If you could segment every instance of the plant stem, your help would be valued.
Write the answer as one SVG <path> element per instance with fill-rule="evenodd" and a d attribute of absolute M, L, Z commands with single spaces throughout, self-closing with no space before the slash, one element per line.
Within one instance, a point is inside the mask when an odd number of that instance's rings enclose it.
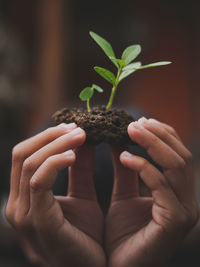
<path fill-rule="evenodd" d="M 87 102 L 87 111 L 90 112 L 91 112 L 90 103 L 90 99 L 88 99 Z"/>
<path fill-rule="evenodd" d="M 111 91 L 111 93 L 108 103 L 106 107 L 106 110 L 110 109 L 112 105 L 113 101 L 116 91 L 117 87 L 119 83 L 119 78 L 121 74 L 122 70 L 122 67 L 119 67 L 117 74 L 117 76 L 115 82 Z"/>

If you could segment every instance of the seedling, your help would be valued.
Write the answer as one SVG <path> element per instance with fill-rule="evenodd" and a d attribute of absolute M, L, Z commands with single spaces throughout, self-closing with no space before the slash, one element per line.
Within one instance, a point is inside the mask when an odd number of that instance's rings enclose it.
<path fill-rule="evenodd" d="M 103 91 L 103 89 L 102 88 L 95 84 L 94 83 L 91 87 L 87 87 L 82 90 L 79 96 L 80 96 L 80 97 L 82 101 L 86 101 L 87 105 L 87 109 L 89 113 L 91 111 L 90 104 L 90 100 L 93 95 L 94 91 L 94 89 L 100 93 L 104 92 Z"/>
<path fill-rule="evenodd" d="M 141 52 L 141 46 L 137 44 L 136 45 L 132 45 L 128 47 L 124 50 L 120 59 L 116 58 L 114 51 L 110 43 L 94 32 L 90 32 L 90 35 L 93 39 L 101 48 L 107 56 L 110 59 L 117 69 L 116 75 L 111 71 L 101 67 L 95 65 L 94 69 L 97 73 L 111 84 L 112 84 L 112 88 L 108 103 L 107 102 L 106 110 L 110 109 L 112 105 L 119 83 L 124 79 L 133 73 L 138 70 L 166 65 L 171 64 L 171 61 L 164 61 L 153 63 L 146 65 L 142 65 L 141 62 L 133 62 L 136 58 Z M 88 113 L 91 111 L 90 100 L 94 93 L 94 89 L 102 94 L 103 90 L 104 89 L 94 84 L 90 87 L 87 87 L 82 90 L 79 96 L 82 101 L 86 101 Z"/>

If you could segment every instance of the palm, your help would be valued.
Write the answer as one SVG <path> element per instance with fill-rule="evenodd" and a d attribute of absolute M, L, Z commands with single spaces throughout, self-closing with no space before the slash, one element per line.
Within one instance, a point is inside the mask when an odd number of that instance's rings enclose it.
<path fill-rule="evenodd" d="M 78 149 L 76 162 L 74 164 L 69 170 L 69 174 L 68 195 L 65 197 L 58 196 L 54 198 L 57 200 L 53 203 L 51 212 L 52 216 L 55 220 L 55 225 L 57 224 L 56 236 L 60 245 L 63 241 L 63 254 L 69 253 L 69 256 L 76 252 L 80 256 L 75 258 L 75 262 L 71 263 L 74 266 L 78 266 L 84 262 L 89 266 L 93 266 L 97 262 L 103 266 L 105 261 L 105 255 L 102 247 L 104 219 L 103 214 L 98 204 L 95 190 L 93 182 L 93 168 L 94 148 L 84 146 Z M 56 213 L 56 217 L 52 215 Z M 53 226 L 55 230 L 55 226 Z"/>
<path fill-rule="evenodd" d="M 70 168 L 69 177 L 68 196 L 53 196 L 51 189 L 45 194 L 49 204 L 40 203 L 40 207 L 44 206 L 43 213 L 37 213 L 37 218 L 41 221 L 42 218 L 44 228 L 42 230 L 42 246 L 39 250 L 43 251 L 43 247 L 48 247 L 52 244 L 48 240 L 54 240 L 51 250 L 55 251 L 54 255 L 48 254 L 48 260 L 44 254 L 40 255 L 47 263 L 51 262 L 52 263 L 55 258 L 60 260 L 59 264 L 55 262 L 55 266 L 63 265 L 62 261 L 67 257 L 74 259 L 70 266 L 79 266 L 84 263 L 91 267 L 97 262 L 104 267 L 105 257 L 102 246 L 104 219 L 102 212 L 96 200 L 96 195 L 93 183 L 92 170 L 91 165 L 94 150 L 83 147 L 79 149 L 76 163 Z M 36 241 L 31 243 L 36 245 L 36 247 L 32 246 L 32 248 L 37 255 L 37 247 L 40 246 L 40 242 L 37 238 L 37 236 L 33 231 L 33 239 Z M 87 153 L 91 158 L 88 162 L 84 162 L 82 154 Z M 80 255 L 78 257 L 72 255 Z"/>
<path fill-rule="evenodd" d="M 144 259 L 148 261 L 148 255 L 151 249 L 156 249 L 156 241 L 161 238 L 163 221 L 163 209 L 156 206 L 153 202 L 153 197 L 140 197 L 138 187 L 138 178 L 136 173 L 122 166 L 119 160 L 120 149 L 112 147 L 113 162 L 115 173 L 114 185 L 111 204 L 106 217 L 106 248 L 109 255 L 110 265 L 113 266 L 131 266 L 135 263 L 139 263 L 144 264 L 142 255 L 146 255 Z"/>
<path fill-rule="evenodd" d="M 102 235 L 104 222 L 102 221 L 104 220 L 102 212 L 97 202 L 92 200 L 82 199 L 74 197 L 57 197 L 57 199 L 59 203 L 62 210 L 65 221 L 69 228 L 73 227 L 73 228 L 77 234 L 87 239 L 89 243 L 92 240 L 100 245 L 102 245 Z"/>
<path fill-rule="evenodd" d="M 149 233 L 151 233 L 151 224 L 148 223 L 152 220 L 151 210 L 152 212 L 152 199 L 150 198 L 133 197 L 123 200 L 113 201 L 107 215 L 106 224 L 106 241 L 107 249 L 112 259 L 112 255 L 116 262 L 120 262 L 126 266 L 127 262 L 132 262 L 132 258 L 136 258 L 134 254 L 143 251 L 152 244 L 149 243 L 151 239 L 148 238 Z M 134 243 L 134 251 L 133 249 L 133 245 Z M 123 260 L 126 262 L 122 262 Z"/>

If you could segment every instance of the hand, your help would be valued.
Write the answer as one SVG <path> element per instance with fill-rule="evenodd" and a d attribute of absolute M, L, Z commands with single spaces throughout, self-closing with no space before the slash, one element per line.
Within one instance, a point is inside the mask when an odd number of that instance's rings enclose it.
<path fill-rule="evenodd" d="M 93 183 L 93 167 L 94 149 L 91 147 L 81 146 L 85 140 L 85 132 L 74 124 L 62 124 L 58 126 L 50 128 L 43 132 L 17 145 L 13 151 L 10 194 L 6 210 L 6 214 L 7 218 L 17 231 L 32 251 L 32 255 L 36 256 L 43 265 L 60 267 L 65 266 L 105 266 L 105 257 L 102 247 L 103 225 L 103 216 L 97 202 L 96 195 Z M 55 181 L 58 171 L 70 166 L 69 177 L 68 195 L 64 197 L 59 196 L 55 197 L 52 192 L 52 187 Z"/>
<path fill-rule="evenodd" d="M 194 186 L 194 176 L 192 168 L 192 163 L 191 154 L 184 146 L 174 130 L 169 126 L 152 119 L 148 120 L 144 118 L 136 122 L 130 124 L 128 128 L 128 132 L 131 139 L 146 149 L 148 153 L 155 162 L 162 167 L 163 171 L 162 173 L 150 163 L 143 158 L 126 152 L 122 152 L 116 148 L 112 148 L 115 175 L 114 180 L 114 185 L 111 204 L 107 215 L 106 224 L 106 247 L 109 258 L 109 266 L 114 267 L 148 266 L 161 266 L 181 243 L 196 223 L 198 218 L 198 205 L 195 197 Z M 141 197 L 139 193 L 138 182 L 138 173 L 142 180 L 151 191 L 153 196 L 147 197 Z"/>

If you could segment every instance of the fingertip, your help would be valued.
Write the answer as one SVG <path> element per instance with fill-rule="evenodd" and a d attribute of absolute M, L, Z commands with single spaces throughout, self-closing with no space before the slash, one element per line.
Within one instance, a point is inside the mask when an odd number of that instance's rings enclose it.
<path fill-rule="evenodd" d="M 79 128 L 76 128 L 69 133 L 69 134 L 72 138 L 74 140 L 77 142 L 77 140 L 80 144 L 80 145 L 84 143 L 86 138 L 86 134 L 84 130 L 82 128 L 78 127 Z"/>
<path fill-rule="evenodd" d="M 149 121 L 149 122 L 153 122 L 159 124 L 160 124 L 162 123 L 154 118 L 150 118 Z"/>
<path fill-rule="evenodd" d="M 66 157 L 67 159 L 71 160 L 75 160 L 76 156 L 75 152 L 73 150 L 69 150 L 63 153 Z"/>
<path fill-rule="evenodd" d="M 129 137 L 134 141 L 136 141 L 138 134 L 139 136 L 141 132 L 145 130 L 145 129 L 141 123 L 137 121 L 133 121 L 135 122 L 131 122 L 129 125 L 127 130 L 128 130 Z"/>
<path fill-rule="evenodd" d="M 127 131 L 128 129 L 128 132 L 133 130 L 134 129 L 135 121 L 131 122 L 128 126 Z"/>
<path fill-rule="evenodd" d="M 34 192 L 37 191 L 39 191 L 41 188 L 40 183 L 38 183 L 38 179 L 32 178 L 31 179 L 29 183 L 30 183 L 30 190 Z"/>
<path fill-rule="evenodd" d="M 121 163 L 125 164 L 124 163 L 131 160 L 132 156 L 132 154 L 131 153 L 127 151 L 123 151 L 120 155 L 120 159 Z"/>
<path fill-rule="evenodd" d="M 139 123 L 143 123 L 148 122 L 147 118 L 143 117 L 141 117 L 138 121 Z"/>

